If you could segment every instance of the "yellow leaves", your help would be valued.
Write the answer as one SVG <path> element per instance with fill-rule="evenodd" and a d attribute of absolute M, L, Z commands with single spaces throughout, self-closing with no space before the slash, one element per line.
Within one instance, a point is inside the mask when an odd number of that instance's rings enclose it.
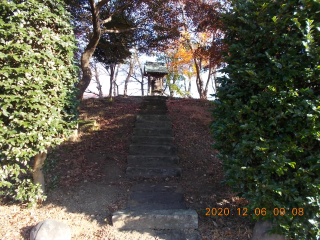
<path fill-rule="evenodd" d="M 173 56 L 174 59 L 178 59 L 181 65 L 181 63 L 183 64 L 187 64 L 191 62 L 193 58 L 193 54 L 191 50 L 186 50 L 186 48 L 180 44 L 179 49 L 178 47 L 177 52 L 174 53 Z"/>
<path fill-rule="evenodd" d="M 209 44 L 212 39 L 212 33 L 210 32 L 200 32 L 199 34 L 198 32 L 198 37 L 199 41 L 198 39 L 200 45 L 204 45 Z"/>
<path fill-rule="evenodd" d="M 198 71 L 205 67 L 210 67 L 212 62 L 212 56 L 216 54 L 212 51 L 216 49 L 212 46 L 214 45 L 214 40 L 216 37 L 215 33 L 211 31 L 191 32 L 186 29 L 180 32 L 181 36 L 178 40 L 174 41 L 166 52 L 166 55 L 172 60 L 168 64 L 168 68 L 173 72 L 179 73 L 184 75 L 190 78 L 197 75 L 197 69 L 195 65 L 197 63 L 200 68 Z M 214 62 L 218 63 L 217 58 Z"/>
<path fill-rule="evenodd" d="M 193 51 L 191 49 L 187 49 L 184 45 L 184 44 L 179 41 L 177 41 L 171 46 L 170 50 L 167 50 L 167 56 L 173 60 L 168 63 L 168 68 L 172 71 L 182 73 L 189 76 L 191 73 L 191 76 L 195 74 L 194 71 L 193 65 L 194 65 L 193 55 Z"/>
<path fill-rule="evenodd" d="M 189 32 L 185 31 L 181 33 L 182 38 L 185 40 L 190 40 L 191 38 L 191 36 Z"/>

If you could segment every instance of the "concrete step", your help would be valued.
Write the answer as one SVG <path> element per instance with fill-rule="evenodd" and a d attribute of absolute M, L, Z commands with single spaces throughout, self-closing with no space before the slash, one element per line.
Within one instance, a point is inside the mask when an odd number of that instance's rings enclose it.
<path fill-rule="evenodd" d="M 168 240 L 202 240 L 201 236 L 197 230 L 166 230 L 148 229 L 145 229 L 141 230 L 115 230 L 112 236 L 112 239 L 124 239 L 137 240 L 147 239 Z"/>
<path fill-rule="evenodd" d="M 154 115 L 165 115 L 167 114 L 167 110 L 158 110 L 154 109 L 156 110 L 150 109 L 151 110 L 147 109 L 141 109 L 139 112 L 139 114 L 143 114 Z"/>
<path fill-rule="evenodd" d="M 151 162 L 147 163 L 143 162 L 139 162 L 141 163 L 132 164 L 128 164 L 128 167 L 139 168 L 153 168 L 151 169 L 158 168 L 165 168 L 163 169 L 172 168 L 179 168 L 179 165 L 177 164 L 170 164 L 166 162 Z"/>
<path fill-rule="evenodd" d="M 181 209 L 170 209 L 168 210 L 139 210 L 135 211 L 125 210 L 119 211 L 114 213 L 112 217 L 113 227 L 123 230 L 128 229 L 184 229 L 198 229 L 198 216 L 196 211 L 188 209 L 189 210 Z"/>
<path fill-rule="evenodd" d="M 134 166 L 138 165 L 142 167 L 153 167 L 157 165 L 160 166 L 170 166 L 174 165 L 179 164 L 179 157 L 175 156 L 152 156 L 142 155 L 144 156 L 138 155 L 129 155 L 127 158 L 128 163 L 130 166 Z"/>
<path fill-rule="evenodd" d="M 148 182 L 144 182 L 137 184 L 131 188 L 132 192 L 165 192 L 169 193 L 176 192 L 183 193 L 183 189 L 176 183 L 166 182 L 162 183 Z"/>
<path fill-rule="evenodd" d="M 146 96 L 142 98 L 144 99 L 142 100 L 146 100 L 149 101 L 147 100 L 155 101 L 160 100 L 165 101 L 169 98 L 165 96 Z"/>
<path fill-rule="evenodd" d="M 168 203 L 140 203 L 133 200 L 130 200 L 127 205 L 126 209 L 129 210 L 133 211 L 142 210 L 161 210 L 178 209 L 186 209 L 185 204 L 180 202 Z"/>
<path fill-rule="evenodd" d="M 158 156 L 159 154 L 160 156 L 167 155 L 176 155 L 177 153 L 177 149 L 175 146 L 169 145 L 156 145 L 136 144 L 131 144 L 129 148 L 129 154 L 132 155 L 154 155 Z"/>
<path fill-rule="evenodd" d="M 163 107 L 167 107 L 166 102 L 152 101 L 146 101 L 144 102 L 143 102 L 139 105 L 142 106 L 148 106 Z"/>
<path fill-rule="evenodd" d="M 130 198 L 135 201 L 139 203 L 157 203 L 162 204 L 179 203 L 183 203 L 183 194 L 178 192 L 152 192 L 150 191 L 146 192 L 142 191 L 140 192 L 136 191 L 131 194 Z"/>
<path fill-rule="evenodd" d="M 149 168 L 153 169 L 158 168 L 162 168 L 166 169 L 169 168 L 179 168 L 179 165 L 177 164 L 172 164 L 164 163 L 158 162 L 160 163 L 156 163 L 150 164 L 152 163 L 147 164 L 143 163 L 133 164 L 128 164 L 128 167 L 137 168 Z"/>
<path fill-rule="evenodd" d="M 156 96 L 158 97 L 154 96 L 147 96 L 149 97 L 145 97 L 144 96 L 143 101 L 165 101 L 169 98 L 168 97 L 162 96 Z"/>
<path fill-rule="evenodd" d="M 173 137 L 174 134 L 172 129 L 162 128 L 164 129 L 158 128 L 134 128 L 133 131 L 133 135 L 136 136 L 148 136 L 165 137 Z"/>
<path fill-rule="evenodd" d="M 135 167 L 130 167 L 132 166 L 127 167 L 126 171 L 126 175 L 129 177 L 135 177 L 152 178 L 159 177 L 157 178 L 176 177 L 181 177 L 181 168 L 177 167 L 144 167 L 140 165 L 140 168 L 139 166 Z"/>
<path fill-rule="evenodd" d="M 202 238 L 199 233 L 200 232 L 192 231 L 173 230 L 166 230 L 161 232 L 161 229 L 159 232 L 158 230 L 156 235 L 158 240 L 202 240 Z"/>
<path fill-rule="evenodd" d="M 151 115 L 153 114 L 148 115 L 144 114 L 146 115 L 137 115 L 137 122 L 138 120 L 147 121 L 170 121 L 172 120 L 170 116 L 166 115 Z"/>
<path fill-rule="evenodd" d="M 147 105 L 149 106 L 141 106 L 140 108 L 140 112 L 142 111 L 146 112 L 147 111 L 156 111 L 167 112 L 167 110 L 168 110 L 166 106 L 165 107 L 153 106 Z"/>
<path fill-rule="evenodd" d="M 146 121 L 138 120 L 140 121 L 136 121 L 135 125 L 136 127 L 147 128 L 170 128 L 171 130 L 172 126 L 172 122 L 170 121 Z"/>
<path fill-rule="evenodd" d="M 137 144 L 141 144 L 158 145 L 173 145 L 174 143 L 174 138 L 172 137 L 164 137 L 146 136 L 133 136 L 132 139 L 132 143 Z"/>
<path fill-rule="evenodd" d="M 163 115 L 167 114 L 168 109 L 166 108 L 158 108 L 146 107 L 144 108 L 140 108 L 139 113 L 139 114 L 143 113 L 141 114 L 146 114 L 150 112 L 150 114 L 156 114 Z"/>
<path fill-rule="evenodd" d="M 130 197 L 131 199 L 127 205 L 127 209 L 134 210 L 149 210 L 172 209 L 186 209 L 183 199 L 183 189 L 176 184 L 172 183 L 161 183 L 146 182 L 135 185 L 132 189 L 132 193 Z"/>
<path fill-rule="evenodd" d="M 146 106 L 150 105 L 155 106 L 167 106 L 165 101 L 157 101 L 159 100 L 155 101 L 149 100 L 147 101 L 143 101 L 140 106 Z"/>

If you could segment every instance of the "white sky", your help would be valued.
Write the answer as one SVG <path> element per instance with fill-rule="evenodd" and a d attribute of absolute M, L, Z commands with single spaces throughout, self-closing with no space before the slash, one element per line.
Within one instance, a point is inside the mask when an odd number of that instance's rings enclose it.
<path fill-rule="evenodd" d="M 140 84 L 131 78 L 131 79 L 128 85 L 128 95 L 135 96 L 141 96 L 141 91 Z M 100 73 L 99 79 L 102 86 L 102 90 L 104 95 L 108 95 L 109 91 L 109 75 L 106 74 L 105 71 L 101 70 Z M 124 90 L 124 82 L 127 74 L 122 71 L 119 71 L 119 74 L 117 79 L 117 83 L 119 87 L 119 94 L 123 96 Z M 199 93 L 198 93 L 196 84 L 195 79 L 192 81 L 191 90 L 191 96 L 194 98 L 199 98 Z M 152 57 L 142 56 L 144 57 L 140 58 L 142 64 L 144 67 L 145 62 L 150 61 L 156 61 L 156 57 Z M 89 90 L 93 92 L 98 93 L 97 87 L 95 82 L 96 81 L 92 80 L 88 88 Z M 211 95 L 209 94 L 213 94 L 213 90 L 211 82 L 210 82 L 209 86 L 208 95 L 208 99 L 212 99 Z M 145 84 L 145 96 L 146 94 L 147 84 L 146 86 Z M 145 78 L 145 83 L 147 82 L 147 78 Z M 94 77 L 94 71 L 93 73 L 93 79 Z M 85 93 L 86 96 L 89 93 Z"/>

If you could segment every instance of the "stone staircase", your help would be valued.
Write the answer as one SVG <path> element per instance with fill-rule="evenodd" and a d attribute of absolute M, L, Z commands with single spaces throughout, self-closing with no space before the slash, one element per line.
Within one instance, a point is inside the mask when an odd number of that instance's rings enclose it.
<path fill-rule="evenodd" d="M 177 150 L 174 144 L 174 136 L 171 119 L 167 114 L 166 98 L 158 96 L 156 97 L 145 97 L 141 105 L 141 109 L 136 122 L 130 147 L 128 159 L 128 166 L 126 172 L 127 176 L 133 178 L 140 177 L 149 181 L 142 181 L 133 188 L 126 210 L 119 211 L 114 213 L 112 218 L 113 226 L 121 230 L 131 230 L 146 231 L 151 229 L 155 230 L 155 237 L 158 239 L 173 240 L 200 240 L 201 238 L 197 231 L 191 231 L 198 228 L 198 216 L 195 210 L 186 209 L 183 199 L 183 191 L 177 183 L 173 183 L 154 181 L 152 180 L 158 178 L 177 177 L 181 177 L 181 170 L 179 167 L 179 159 L 177 155 Z"/>

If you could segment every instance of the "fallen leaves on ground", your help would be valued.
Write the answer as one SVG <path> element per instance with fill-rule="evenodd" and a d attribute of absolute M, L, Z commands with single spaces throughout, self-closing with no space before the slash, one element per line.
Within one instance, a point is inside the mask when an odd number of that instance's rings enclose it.
<path fill-rule="evenodd" d="M 173 127 L 175 135 L 175 143 L 178 148 L 180 161 L 180 166 L 182 169 L 182 175 L 181 182 L 186 190 L 185 195 L 185 199 L 188 208 L 197 210 L 199 218 L 199 230 L 203 239 L 218 240 L 246 240 L 251 233 L 253 225 L 246 217 L 237 215 L 237 209 L 247 205 L 247 200 L 238 197 L 233 193 L 229 187 L 221 183 L 224 177 L 224 172 L 221 161 L 217 156 L 217 152 L 212 147 L 214 141 L 209 128 L 210 124 L 213 120 L 210 110 L 215 107 L 212 102 L 206 100 L 192 99 L 177 99 L 175 100 L 167 100 L 168 109 L 173 121 Z M 209 215 L 207 210 L 218 209 L 217 213 L 210 211 Z"/>
<path fill-rule="evenodd" d="M 0 221 L 2 225 L 0 231 L 0 240 L 27 239 L 33 226 L 42 220 L 51 218 L 63 221 L 71 227 L 74 239 L 78 240 L 101 239 L 111 239 L 115 230 L 112 226 L 111 216 L 113 212 L 125 207 L 130 187 L 134 184 L 134 180 L 125 178 L 126 159 L 131 139 L 135 117 L 138 112 L 141 98 L 131 98 L 116 97 L 112 103 L 107 98 L 83 100 L 80 111 L 81 120 L 96 120 L 98 129 L 82 133 L 76 142 L 67 142 L 52 150 L 47 159 L 58 159 L 55 169 L 50 172 L 51 176 L 58 176 L 57 188 L 53 189 L 47 202 L 35 208 L 28 209 L 22 204 L 17 204 L 0 199 Z M 175 134 L 175 143 L 178 148 L 178 153 L 182 170 L 182 179 L 170 178 L 158 181 L 180 182 L 185 190 L 185 200 L 188 208 L 197 210 L 199 217 L 199 230 L 203 239 L 214 240 L 244 240 L 250 238 L 253 226 L 246 217 L 236 215 L 237 209 L 247 205 L 247 200 L 236 197 L 231 191 L 229 187 L 222 184 L 224 173 L 221 160 L 217 159 L 217 152 L 211 148 L 213 141 L 209 126 L 212 119 L 209 109 L 214 107 L 210 101 L 191 99 L 176 99 L 167 101 L 169 113 L 173 120 L 173 127 Z M 76 209 L 83 199 L 77 199 L 68 190 L 86 189 L 84 185 L 96 186 L 103 181 L 115 191 L 108 201 L 100 203 L 106 205 L 104 209 L 98 205 L 97 209 L 92 210 L 91 202 L 86 205 L 81 205 L 82 211 L 70 210 L 63 205 L 64 200 Z M 221 216 L 206 215 L 209 209 L 217 208 L 228 209 L 235 215 Z M 105 192 L 97 190 L 90 192 L 92 198 L 104 198 Z M 58 197 L 54 194 L 59 189 L 63 189 L 64 194 Z M 50 177 L 46 179 L 50 184 Z"/>

